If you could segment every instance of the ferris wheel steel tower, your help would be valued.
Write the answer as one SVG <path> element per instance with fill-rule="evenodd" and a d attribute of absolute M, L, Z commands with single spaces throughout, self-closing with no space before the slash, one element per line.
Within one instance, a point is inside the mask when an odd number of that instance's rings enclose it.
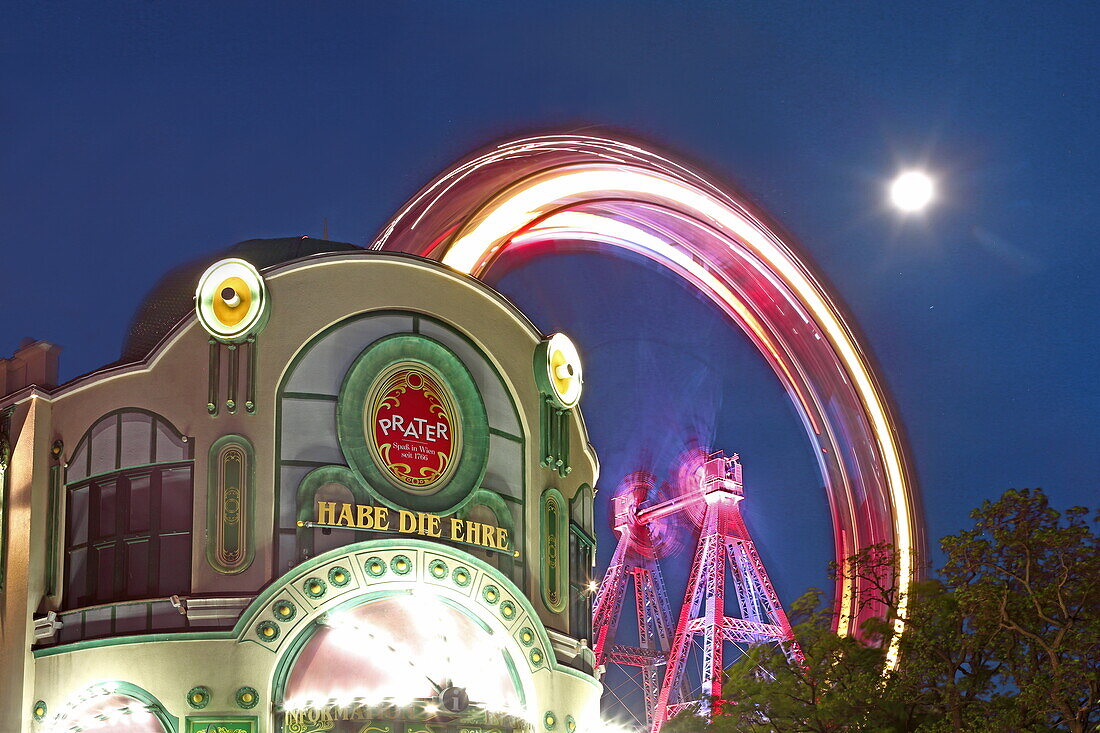
<path fill-rule="evenodd" d="M 641 668 L 647 723 L 652 733 L 657 733 L 667 719 L 690 707 L 709 717 L 713 700 L 721 699 L 726 644 L 780 644 L 792 658 L 801 658 L 785 613 L 741 514 L 740 503 L 745 497 L 739 456 L 690 451 L 684 463 L 677 497 L 653 501 L 654 476 L 641 472 L 627 476 L 612 502 L 614 530 L 619 538 L 614 555 L 594 602 L 593 636 L 597 663 Z M 662 544 L 684 517 L 700 523 L 699 535 L 677 624 L 670 634 L 671 614 L 658 561 Z M 637 647 L 614 643 L 627 586 L 633 582 L 638 634 Z M 689 652 L 698 637 L 702 652 L 698 697 L 690 695 L 687 674 Z M 740 616 L 727 615 L 725 600 L 727 571 L 734 591 Z"/>

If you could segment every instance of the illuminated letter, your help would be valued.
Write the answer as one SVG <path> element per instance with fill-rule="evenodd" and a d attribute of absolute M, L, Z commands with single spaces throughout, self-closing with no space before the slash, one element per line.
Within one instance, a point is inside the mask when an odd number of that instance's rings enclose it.
<path fill-rule="evenodd" d="M 341 509 L 339 518 L 336 524 L 339 526 L 354 526 L 354 522 L 350 504 L 344 503 Z"/>
<path fill-rule="evenodd" d="M 373 520 L 372 507 L 368 505 L 357 505 L 357 521 L 356 526 L 363 529 L 373 529 Z"/>
<path fill-rule="evenodd" d="M 336 502 L 319 501 L 317 504 L 318 515 L 317 513 L 317 524 L 331 524 L 335 523 Z"/>
<path fill-rule="evenodd" d="M 472 544 L 481 544 L 480 532 L 481 524 L 467 520 L 466 527 L 466 541 Z"/>
<path fill-rule="evenodd" d="M 433 537 L 441 537 L 441 518 L 437 515 L 429 515 L 425 518 L 427 519 L 427 528 L 426 533 Z"/>

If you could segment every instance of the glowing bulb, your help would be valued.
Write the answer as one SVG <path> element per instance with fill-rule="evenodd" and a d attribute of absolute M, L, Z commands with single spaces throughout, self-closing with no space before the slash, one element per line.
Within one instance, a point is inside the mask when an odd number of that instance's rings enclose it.
<path fill-rule="evenodd" d="M 935 191 L 934 183 L 928 175 L 919 171 L 907 171 L 895 178 L 890 187 L 890 197 L 893 204 L 899 209 L 906 212 L 915 212 L 924 208 L 932 201 Z"/>

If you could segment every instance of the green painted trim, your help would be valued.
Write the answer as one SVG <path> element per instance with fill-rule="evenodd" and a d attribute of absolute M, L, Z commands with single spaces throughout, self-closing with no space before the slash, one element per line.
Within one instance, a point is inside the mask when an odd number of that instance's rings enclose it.
<path fill-rule="evenodd" d="M 464 520 L 469 518 L 469 514 L 475 507 L 480 506 L 486 507 L 493 513 L 498 525 L 509 532 L 512 550 L 504 553 L 505 559 L 501 560 L 501 571 L 510 576 L 514 572 L 515 562 L 518 557 L 522 557 L 522 551 L 518 544 L 520 538 L 515 530 L 515 524 L 510 510 L 502 497 L 498 494 L 488 489 L 481 488 L 475 491 L 466 505 L 457 513 L 457 517 Z"/>
<path fill-rule="evenodd" d="M 48 504 L 47 521 L 45 583 L 44 592 L 45 596 L 53 596 L 58 593 L 57 572 L 58 547 L 60 543 L 59 530 L 60 495 L 62 491 L 62 467 L 58 461 L 54 461 L 49 470 Z"/>
<path fill-rule="evenodd" d="M 281 398 L 290 399 L 328 401 L 334 402 L 338 401 L 338 395 L 333 395 L 321 393 L 299 392 L 286 392 L 281 395 Z"/>
<path fill-rule="evenodd" d="M 509 594 L 529 617 L 530 626 L 550 656 L 550 667 L 554 669 L 571 670 L 567 667 L 558 665 L 545 627 L 531 601 L 517 585 L 500 571 L 485 561 L 455 547 L 422 540 L 410 539 L 381 539 L 367 540 L 333 549 L 309 559 L 285 573 L 254 599 L 242 613 L 232 632 L 223 632 L 239 638 L 260 616 L 272 598 L 283 592 L 296 580 L 318 567 L 324 566 L 336 558 L 385 549 L 401 549 L 418 550 L 447 557 L 459 563 L 476 568 L 490 575 L 495 583 Z M 336 608 L 354 606 L 366 602 L 373 594 L 367 593 L 343 600 Z M 407 577 L 414 583 L 415 575 L 411 573 Z M 197 638 L 197 635 L 183 635 L 183 638 Z M 598 687 L 599 683 L 590 678 L 593 684 Z"/>
<path fill-rule="evenodd" d="M 480 628 L 491 636 L 495 633 L 489 624 L 482 618 L 476 614 L 468 607 L 458 603 L 447 597 L 438 595 L 437 599 L 444 604 L 454 609 L 472 621 Z"/>
<path fill-rule="evenodd" d="M 248 354 L 249 372 L 246 403 L 245 401 L 245 406 L 247 414 L 254 414 L 256 409 L 257 356 L 258 340 L 257 334 L 250 334 L 246 340 L 248 347 Z"/>
<path fill-rule="evenodd" d="M 271 701 L 272 705 L 279 705 L 285 700 L 284 696 L 289 675 L 300 654 L 301 650 L 313 636 L 319 628 L 318 624 L 314 623 L 291 639 L 290 643 L 278 659 L 272 674 Z"/>
<path fill-rule="evenodd" d="M 508 529 L 514 541 L 514 520 L 503 498 L 495 492 L 489 489 L 479 488 L 472 495 L 470 499 L 456 515 L 461 519 L 467 519 L 470 512 L 475 506 L 483 506 L 491 510 L 496 518 L 499 526 Z"/>
<path fill-rule="evenodd" d="M 256 502 L 255 479 L 255 451 L 250 441 L 242 435 L 229 434 L 215 440 L 208 452 L 207 522 L 205 555 L 208 563 L 217 572 L 227 575 L 239 574 L 251 566 L 255 553 L 255 508 Z M 219 500 L 223 487 L 219 486 L 219 472 L 215 470 L 218 459 L 223 450 L 231 445 L 244 451 L 246 464 L 240 482 L 238 504 L 238 521 L 241 528 L 239 542 L 244 555 L 237 564 L 231 565 L 224 563 L 218 558 L 219 552 L 217 545 L 218 525 L 224 521 L 224 499 Z"/>
<path fill-rule="evenodd" d="M 347 487 L 357 503 L 370 503 L 372 496 L 353 471 L 345 466 L 331 465 L 326 465 L 309 472 L 301 481 L 296 492 L 296 497 L 299 508 L 297 519 L 301 521 L 307 521 L 312 518 L 314 508 L 313 504 L 317 489 L 329 483 L 335 483 Z"/>
<path fill-rule="evenodd" d="M 236 344 L 233 343 L 226 345 L 229 352 L 229 359 L 227 385 L 227 394 L 226 405 L 227 409 L 230 414 L 235 414 L 237 410 L 237 392 L 239 377 L 239 350 Z"/>
<path fill-rule="evenodd" d="M 324 465 L 308 473 L 300 482 L 296 492 L 296 502 L 298 509 L 296 519 L 300 522 L 309 522 L 314 520 L 316 490 L 327 484 L 335 483 L 345 487 L 350 491 L 356 504 L 370 504 L 373 497 L 362 483 L 361 479 L 350 469 L 344 466 L 332 465 Z M 296 556 L 301 558 L 303 550 L 307 550 L 309 554 L 313 555 L 313 527 L 299 526 L 296 530 Z"/>
<path fill-rule="evenodd" d="M 236 631 L 219 631 L 217 632 L 175 632 L 101 638 L 79 641 L 61 645 L 32 650 L 33 657 L 36 659 L 99 648 L 132 644 L 160 642 L 193 641 L 236 639 Z"/>
<path fill-rule="evenodd" d="M 220 386 L 220 342 L 212 336 L 209 340 L 210 347 L 209 351 L 208 372 L 208 399 L 207 408 L 209 416 L 214 417 L 218 414 L 220 398 L 219 394 Z"/>
<path fill-rule="evenodd" d="M 564 612 L 568 604 L 568 586 L 569 574 L 567 528 L 568 516 L 568 506 L 561 492 L 555 488 L 551 487 L 544 490 L 540 498 L 539 507 L 540 526 L 539 530 L 540 572 L 540 587 L 542 599 L 548 609 L 554 613 Z"/>
<path fill-rule="evenodd" d="M 148 710 L 154 714 L 169 733 L 178 733 L 180 719 L 170 714 L 162 703 L 153 695 L 144 689 L 130 682 L 118 681 L 113 681 L 106 684 L 111 685 L 116 692 L 133 698 L 145 704 Z"/>
<path fill-rule="evenodd" d="M 322 461 L 314 461 L 291 459 L 285 459 L 278 462 L 280 466 L 301 467 L 305 467 L 314 468 L 338 465 Z"/>
<path fill-rule="evenodd" d="M 524 692 L 521 679 L 519 675 L 518 669 L 510 653 L 507 649 L 501 649 L 501 651 L 507 670 L 515 688 L 518 692 L 520 704 L 526 706 L 526 696 Z"/>
<path fill-rule="evenodd" d="M 246 710 L 250 710 L 256 707 L 256 703 L 260 703 L 260 693 L 253 687 L 246 685 L 243 687 L 238 688 L 233 700 L 237 703 L 237 707 Z M 252 700 L 245 700 L 243 696 L 250 696 Z"/>
<path fill-rule="evenodd" d="M 520 443 L 524 442 L 523 436 L 518 436 L 496 428 L 490 427 L 489 430 L 490 435 L 494 435 L 513 442 Z"/>
<path fill-rule="evenodd" d="M 578 539 L 578 541 L 585 545 L 592 550 L 596 550 L 596 540 L 588 535 L 580 526 L 574 522 L 570 521 L 569 526 L 569 532 Z"/>
<path fill-rule="evenodd" d="M 73 488 L 97 479 L 125 472 L 137 472 L 142 469 L 182 467 L 187 466 L 193 466 L 194 462 L 193 457 L 188 459 L 142 464 L 137 464 L 118 469 L 111 470 L 89 475 L 84 478 L 72 481 L 65 484 L 66 489 Z"/>
<path fill-rule="evenodd" d="M 182 733 L 207 733 L 208 729 L 212 732 L 225 729 L 219 726 L 209 727 L 213 723 L 227 723 L 232 725 L 245 727 L 248 733 L 256 733 L 260 732 L 258 716 L 253 716 L 205 714 L 187 716 L 185 720 L 185 727 Z"/>
<path fill-rule="evenodd" d="M 337 407 L 337 434 L 341 449 L 350 466 L 362 477 L 367 487 L 383 503 L 395 509 L 411 509 L 439 513 L 449 513 L 459 508 L 469 499 L 473 489 L 480 485 L 488 464 L 489 426 L 483 399 L 469 370 L 457 355 L 441 343 L 424 336 L 412 334 L 392 334 L 374 341 L 355 359 L 343 382 Z M 396 484 L 379 468 L 368 447 L 363 412 L 371 389 L 380 373 L 389 366 L 403 362 L 421 364 L 437 374 L 453 397 L 461 429 L 462 446 L 457 466 L 443 487 L 427 495 L 414 494 Z"/>
<path fill-rule="evenodd" d="M 189 707 L 193 709 L 204 709 L 209 705 L 212 695 L 210 688 L 206 686 L 199 685 L 191 688 L 186 695 L 186 701 Z"/>

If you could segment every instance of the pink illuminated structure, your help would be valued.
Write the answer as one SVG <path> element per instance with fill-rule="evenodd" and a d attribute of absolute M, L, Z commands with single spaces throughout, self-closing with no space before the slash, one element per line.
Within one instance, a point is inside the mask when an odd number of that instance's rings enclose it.
<path fill-rule="evenodd" d="M 781 644 L 789 656 L 800 657 L 787 619 L 739 510 L 745 495 L 739 458 L 691 450 L 687 455 L 677 497 L 647 502 L 655 482 L 650 474 L 638 473 L 629 475 L 612 501 L 614 529 L 619 538 L 615 553 L 595 599 L 593 631 L 597 664 L 614 664 L 641 668 L 647 720 L 651 732 L 656 733 L 668 718 L 689 707 L 709 716 L 712 700 L 721 697 L 726 642 L 739 645 Z M 678 517 L 701 520 L 697 544 L 677 625 L 670 635 L 670 611 L 657 558 Z M 637 647 L 614 643 L 626 588 L 633 582 L 638 632 Z M 701 643 L 702 659 L 698 697 L 692 696 L 686 674 L 692 642 L 698 637 Z M 725 600 L 727 570 L 737 600 L 738 616 L 727 615 Z"/>

